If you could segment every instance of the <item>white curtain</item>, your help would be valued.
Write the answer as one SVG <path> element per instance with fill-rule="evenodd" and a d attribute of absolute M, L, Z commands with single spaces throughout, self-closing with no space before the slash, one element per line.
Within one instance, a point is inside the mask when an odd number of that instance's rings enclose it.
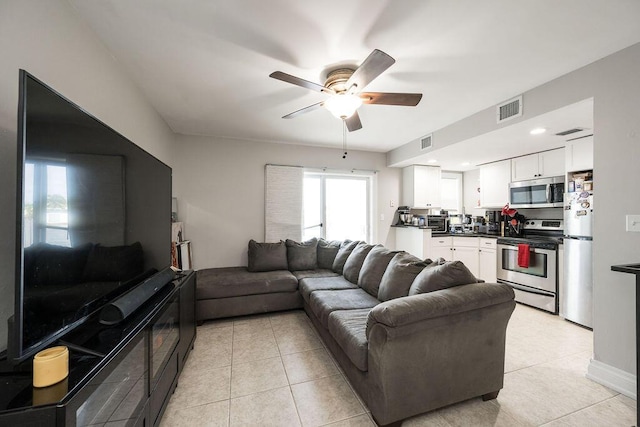
<path fill-rule="evenodd" d="M 282 240 L 289 239 L 300 241 L 302 237 L 303 177 L 303 167 L 266 165 L 265 172 L 265 242 L 276 242 Z"/>

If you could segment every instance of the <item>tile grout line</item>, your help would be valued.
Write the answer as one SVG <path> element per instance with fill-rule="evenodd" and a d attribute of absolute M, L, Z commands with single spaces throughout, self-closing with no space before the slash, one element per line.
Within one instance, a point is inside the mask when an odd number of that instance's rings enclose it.
<path fill-rule="evenodd" d="M 586 406 L 563 415 L 559 417 L 539 425 L 539 427 L 542 427 L 549 424 L 567 417 L 574 414 L 578 413 L 594 406 L 615 398 L 619 396 L 622 393 L 617 393 L 616 395 L 605 398 L 604 399 Z"/>
<path fill-rule="evenodd" d="M 276 337 L 275 336 L 275 331 L 273 331 L 273 324 L 270 317 L 269 319 L 272 330 L 276 343 L 277 348 L 280 355 L 280 359 L 287 379 L 288 387 L 294 406 L 298 420 L 301 426 L 303 426 L 302 418 L 295 397 L 293 393 L 292 385 L 286 367 L 282 358 L 282 353 Z"/>

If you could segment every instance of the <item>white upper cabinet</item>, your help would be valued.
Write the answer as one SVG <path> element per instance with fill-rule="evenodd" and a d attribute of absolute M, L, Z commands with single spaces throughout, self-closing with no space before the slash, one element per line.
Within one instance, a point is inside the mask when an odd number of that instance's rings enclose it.
<path fill-rule="evenodd" d="M 414 165 L 403 169 L 403 204 L 415 208 L 439 208 L 441 204 L 441 168 L 432 166 Z"/>
<path fill-rule="evenodd" d="M 511 181 L 518 181 L 527 180 L 545 177 L 562 176 L 565 172 L 565 157 L 564 148 L 552 150 L 511 159 Z"/>
<path fill-rule="evenodd" d="M 571 172 L 587 170 L 593 170 L 593 151 L 594 147 L 593 136 L 586 137 L 567 142 L 565 150 L 565 166 L 566 172 Z"/>
<path fill-rule="evenodd" d="M 565 151 L 564 147 L 559 149 L 539 153 L 539 177 L 548 177 L 563 176 L 565 172 Z"/>
<path fill-rule="evenodd" d="M 480 199 L 482 208 L 501 208 L 509 202 L 509 184 L 511 180 L 511 160 L 505 160 L 484 165 L 480 167 Z"/>

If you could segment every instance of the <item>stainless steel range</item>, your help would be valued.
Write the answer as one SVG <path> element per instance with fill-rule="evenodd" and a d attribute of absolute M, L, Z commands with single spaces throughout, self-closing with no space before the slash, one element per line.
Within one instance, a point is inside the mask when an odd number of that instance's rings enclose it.
<path fill-rule="evenodd" d="M 563 220 L 543 220 L 531 219 L 525 221 L 523 227 L 523 237 L 502 237 L 497 239 L 498 260 L 497 281 L 509 285 L 514 289 L 516 301 L 557 314 L 558 310 L 558 244 L 562 241 L 563 229 Z M 518 253 L 528 250 L 528 254 Z M 522 259 L 524 254 L 526 262 Z"/>

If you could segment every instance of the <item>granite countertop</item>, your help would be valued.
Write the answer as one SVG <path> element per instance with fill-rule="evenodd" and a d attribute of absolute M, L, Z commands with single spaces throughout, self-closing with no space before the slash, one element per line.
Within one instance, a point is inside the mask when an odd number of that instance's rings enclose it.
<path fill-rule="evenodd" d="M 439 232 L 435 232 L 431 231 L 433 236 L 444 236 L 467 237 L 481 237 L 496 238 L 501 237 L 499 233 L 480 233 L 476 232 L 470 233 L 461 233 Z M 437 227 L 424 226 L 402 225 L 391 225 L 391 227 L 402 228 L 416 229 L 421 230 L 434 229 Z"/>
<path fill-rule="evenodd" d="M 391 225 L 391 227 L 402 228 L 406 228 L 425 229 L 434 229 L 437 227 L 429 226 L 423 226 L 405 225 L 399 225 L 395 224 L 397 225 Z"/>

